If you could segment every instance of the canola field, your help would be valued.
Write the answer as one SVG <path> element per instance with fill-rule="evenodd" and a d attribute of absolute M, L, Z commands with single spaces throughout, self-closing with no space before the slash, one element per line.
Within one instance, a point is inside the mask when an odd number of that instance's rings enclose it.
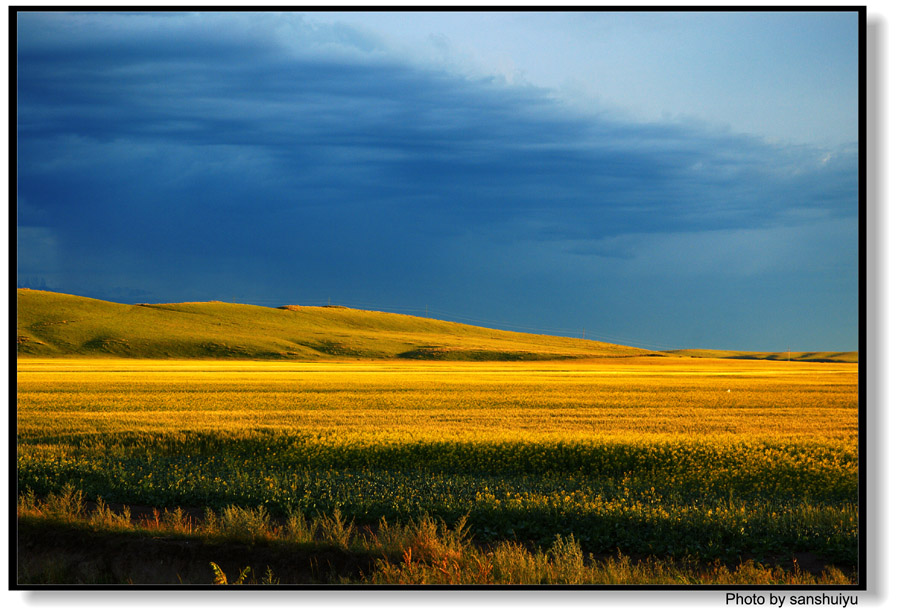
<path fill-rule="evenodd" d="M 45 496 L 73 487 L 90 499 L 163 508 L 263 507 L 274 516 L 329 514 L 336 509 L 362 526 L 411 521 L 427 515 L 453 524 L 464 516 L 477 542 L 511 541 L 544 548 L 571 534 L 587 552 L 729 563 L 750 559 L 782 565 L 798 554 L 814 555 L 825 563 L 856 569 L 858 561 L 858 365 L 669 357 L 521 363 L 331 362 L 316 363 L 89 359 L 18 360 L 17 462 L 19 490 Z"/>

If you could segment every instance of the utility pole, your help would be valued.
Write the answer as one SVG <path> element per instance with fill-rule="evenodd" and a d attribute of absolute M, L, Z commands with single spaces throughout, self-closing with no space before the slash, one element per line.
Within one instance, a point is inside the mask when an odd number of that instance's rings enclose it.
<path fill-rule="evenodd" d="M 582 338 L 584 341 L 585 337 L 585 328 L 583 328 Z"/>
<path fill-rule="evenodd" d="M 425 309 L 425 316 L 427 319 L 428 315 L 428 306 L 426 302 Z"/>

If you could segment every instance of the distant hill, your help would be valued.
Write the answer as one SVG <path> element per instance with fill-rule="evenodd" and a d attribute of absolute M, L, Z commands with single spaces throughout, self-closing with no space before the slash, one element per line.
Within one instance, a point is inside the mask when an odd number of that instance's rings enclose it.
<path fill-rule="evenodd" d="M 616 357 L 661 356 L 731 359 L 788 360 L 788 353 L 750 352 L 693 349 L 659 352 L 583 339 L 511 332 L 414 316 L 333 306 L 304 306 L 288 305 L 278 308 L 218 302 L 128 305 L 41 290 L 17 289 L 17 352 L 19 356 L 52 357 L 213 358 L 313 360 L 362 358 L 474 361 L 547 360 Z M 791 361 L 858 362 L 858 352 L 791 352 Z"/>
<path fill-rule="evenodd" d="M 811 352 L 760 352 L 738 351 L 693 349 L 673 350 L 662 352 L 673 355 L 702 358 L 737 359 L 769 360 L 786 361 L 833 362 L 858 363 L 858 352 L 829 352 L 825 351 Z"/>
<path fill-rule="evenodd" d="M 19 289 L 17 293 L 17 347 L 19 356 L 99 356 L 143 358 L 218 358 L 315 360 L 361 358 L 373 359 L 476 360 L 539 360 L 656 355 L 662 354 L 637 348 L 580 339 L 511 332 L 406 315 L 338 307 L 288 306 L 277 308 L 217 302 L 127 305 L 47 291 Z"/>

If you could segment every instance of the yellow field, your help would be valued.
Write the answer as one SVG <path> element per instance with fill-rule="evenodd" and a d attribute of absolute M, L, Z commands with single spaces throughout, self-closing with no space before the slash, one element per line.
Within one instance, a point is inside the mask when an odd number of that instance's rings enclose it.
<path fill-rule="evenodd" d="M 26 436 L 47 431 L 89 433 L 133 431 L 211 430 L 235 432 L 258 429 L 296 430 L 363 440 L 474 441 L 590 440 L 632 436 L 765 438 L 855 442 L 857 434 L 858 365 L 665 358 L 642 358 L 572 363 L 463 363 L 379 362 L 313 363 L 119 360 L 18 360 L 18 433 Z"/>
<path fill-rule="evenodd" d="M 550 546 L 567 533 L 598 556 L 615 553 L 681 560 L 767 560 L 786 565 L 797 552 L 854 571 L 858 560 L 858 365 L 666 357 L 515 363 L 468 363 L 381 361 L 298 363 L 283 362 L 20 359 L 18 365 L 18 487 L 41 498 L 73 487 L 90 499 L 159 507 L 264 508 L 276 516 L 340 512 L 362 523 L 409 522 L 428 515 L 453 523 L 464 516 L 479 540 Z"/>

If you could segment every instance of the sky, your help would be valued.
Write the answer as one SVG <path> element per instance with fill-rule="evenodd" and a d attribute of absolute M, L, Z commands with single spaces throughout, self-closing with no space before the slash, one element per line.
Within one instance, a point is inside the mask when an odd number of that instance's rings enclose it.
<path fill-rule="evenodd" d="M 859 330 L 858 14 L 851 12 L 597 12 L 405 13 L 19 13 L 17 19 L 17 284 L 127 303 L 223 300 L 271 306 L 341 303 L 519 330 L 566 334 L 651 348 L 703 348 L 770 351 L 857 350 Z"/>

